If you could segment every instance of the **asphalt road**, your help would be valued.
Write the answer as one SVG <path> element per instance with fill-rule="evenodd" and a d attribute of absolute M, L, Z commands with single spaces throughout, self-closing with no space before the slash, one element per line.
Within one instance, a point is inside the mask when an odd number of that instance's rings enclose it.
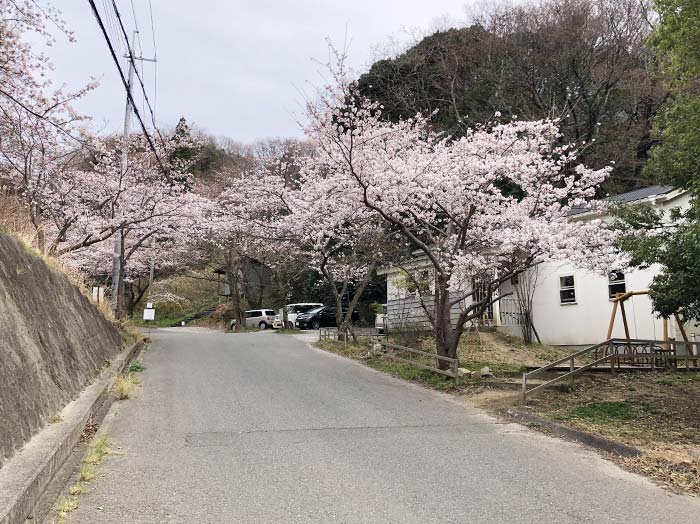
<path fill-rule="evenodd" d="M 143 384 L 135 399 L 115 404 L 104 428 L 122 451 L 109 457 L 67 523 L 161 523 L 511 523 L 700 523 L 700 504 L 696 499 L 672 495 L 640 477 L 624 472 L 589 450 L 535 433 L 518 425 L 501 423 L 442 395 L 390 378 L 356 363 L 312 348 L 296 338 L 272 333 L 226 334 L 189 328 L 159 330 L 144 360 Z"/>

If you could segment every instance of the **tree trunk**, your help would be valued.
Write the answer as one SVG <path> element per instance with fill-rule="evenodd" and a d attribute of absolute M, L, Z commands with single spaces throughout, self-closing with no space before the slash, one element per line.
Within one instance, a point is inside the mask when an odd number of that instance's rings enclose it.
<path fill-rule="evenodd" d="M 521 327 L 521 331 L 523 336 L 523 342 L 527 345 L 532 344 L 532 334 L 532 324 L 530 316 L 530 311 L 524 310 L 522 313 Z"/>
<path fill-rule="evenodd" d="M 245 312 L 242 304 L 243 300 L 241 289 L 241 279 L 240 277 L 242 264 L 240 258 L 230 249 L 226 254 L 226 276 L 229 286 L 230 299 L 233 311 L 233 317 L 236 321 L 238 328 L 245 328 Z"/>
<path fill-rule="evenodd" d="M 148 289 L 148 280 L 144 283 L 140 277 L 135 282 L 128 285 L 129 292 L 128 293 L 128 300 L 125 305 L 127 314 L 129 316 L 133 316 L 136 306 L 140 303 Z"/>
<path fill-rule="evenodd" d="M 115 317 L 120 320 L 124 314 L 124 286 L 125 282 L 124 277 L 126 268 L 125 265 L 125 246 L 126 236 L 121 229 L 117 234 L 121 235 L 121 243 L 119 279 L 117 283 L 117 295 L 116 300 Z"/>
<path fill-rule="evenodd" d="M 461 334 L 461 326 L 457 326 L 453 329 L 451 323 L 451 315 L 450 296 L 446 281 L 436 278 L 434 326 L 436 349 L 438 356 L 453 358 L 457 358 L 457 348 Z M 450 363 L 440 359 L 436 359 L 438 368 L 442 370 L 450 369 Z"/>
<path fill-rule="evenodd" d="M 245 257 L 241 257 L 241 269 L 243 277 L 241 281 L 242 288 L 247 299 L 250 309 L 262 309 L 265 287 L 265 270 L 260 264 Z"/>
<path fill-rule="evenodd" d="M 348 305 L 348 309 L 345 313 L 344 324 L 345 322 L 345 327 L 350 333 L 355 343 L 359 342 L 353 328 L 352 317 L 361 297 L 369 283 L 372 277 L 375 267 L 371 266 L 360 283 Z"/>
<path fill-rule="evenodd" d="M 340 292 L 337 287 L 337 283 L 325 266 L 325 264 L 321 264 L 321 272 L 331 288 L 336 304 L 336 325 L 338 328 L 338 340 L 343 340 L 342 336 L 345 331 L 350 331 L 354 341 L 357 342 L 356 336 L 352 328 L 352 315 L 360 299 L 370 280 L 375 269 L 375 265 L 371 265 L 359 285 L 355 290 L 352 299 L 349 300 L 348 308 L 344 316 L 342 309 L 342 296 L 348 292 L 349 286 L 349 281 L 345 281 Z"/>
<path fill-rule="evenodd" d="M 447 327 L 441 330 L 442 336 L 439 338 L 436 337 L 436 348 L 438 356 L 448 357 L 452 359 L 458 359 L 457 350 L 462 333 L 461 329 L 453 329 L 448 323 Z M 446 370 L 451 369 L 452 365 L 450 362 L 440 359 L 435 359 L 438 360 L 437 367 L 442 370 Z"/>
<path fill-rule="evenodd" d="M 336 325 L 338 329 L 337 333 L 337 337 L 338 341 L 343 340 L 343 334 L 346 328 L 342 308 L 342 295 L 346 289 L 347 283 L 344 284 L 342 293 L 338 293 L 335 283 L 331 283 L 332 288 L 336 304 Z"/>
<path fill-rule="evenodd" d="M 274 277 L 277 282 L 278 288 L 279 289 L 282 302 L 282 328 L 288 328 L 288 316 L 287 305 L 288 287 L 285 283 L 283 279 L 278 272 L 274 272 Z"/>
<path fill-rule="evenodd" d="M 43 254 L 45 253 L 46 243 L 44 229 L 40 216 L 41 211 L 37 205 L 33 205 L 35 206 L 30 206 L 30 219 L 35 229 L 36 233 L 37 249 Z"/>

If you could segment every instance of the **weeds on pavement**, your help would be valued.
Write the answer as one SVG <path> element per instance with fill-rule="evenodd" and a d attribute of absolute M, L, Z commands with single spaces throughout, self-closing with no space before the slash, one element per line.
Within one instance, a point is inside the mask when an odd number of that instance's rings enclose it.
<path fill-rule="evenodd" d="M 130 372 L 127 376 L 118 376 L 113 387 L 113 392 L 118 400 L 125 400 L 130 398 L 139 382 L 136 378 L 133 373 Z"/>
<path fill-rule="evenodd" d="M 56 508 L 57 516 L 57 523 L 62 524 L 66 522 L 67 515 L 71 512 L 77 509 L 79 505 L 78 500 L 74 497 L 67 499 L 63 497 L 58 501 Z"/>
<path fill-rule="evenodd" d="M 145 370 L 145 368 L 141 362 L 137 360 L 133 362 L 132 363 L 129 369 L 130 372 L 141 372 Z"/>

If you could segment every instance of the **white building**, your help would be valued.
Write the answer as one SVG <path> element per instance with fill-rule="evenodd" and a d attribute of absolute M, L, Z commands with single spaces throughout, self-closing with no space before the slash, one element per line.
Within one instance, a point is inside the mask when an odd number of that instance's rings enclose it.
<path fill-rule="evenodd" d="M 606 339 L 615 293 L 647 290 L 659 268 L 636 270 L 604 276 L 575 266 L 566 261 L 544 263 L 519 278 L 531 278 L 535 284 L 532 303 L 533 323 L 542 343 L 552 345 L 593 345 Z M 407 285 L 405 273 L 401 268 L 389 268 L 382 271 L 387 277 L 387 321 L 389 329 L 428 328 L 428 322 L 414 285 Z M 663 320 L 654 316 L 650 299 L 645 295 L 638 295 L 625 300 L 625 309 L 631 338 L 663 340 Z M 690 196 L 685 192 L 662 186 L 654 186 L 611 197 L 611 200 L 622 203 L 645 203 L 666 211 L 678 207 L 687 208 Z M 509 297 L 494 305 L 482 322 L 503 332 L 517 336 L 521 334 L 519 309 L 514 299 Z M 418 258 L 406 269 L 412 272 L 426 272 L 424 297 L 429 296 L 430 279 L 425 263 Z M 624 328 L 618 311 L 613 334 L 613 338 L 624 338 Z M 572 215 L 571 220 L 590 220 L 601 216 L 583 212 Z M 681 340 L 680 334 L 674 322 L 668 321 L 669 336 Z M 507 295 L 514 291 L 513 282 L 501 285 L 500 294 Z M 689 334 L 700 333 L 692 322 L 684 327 Z M 458 314 L 461 305 L 455 305 L 454 316 Z"/>

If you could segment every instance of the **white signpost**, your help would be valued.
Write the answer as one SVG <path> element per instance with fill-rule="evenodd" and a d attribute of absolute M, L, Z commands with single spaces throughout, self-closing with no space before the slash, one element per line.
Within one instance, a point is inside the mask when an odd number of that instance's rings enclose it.
<path fill-rule="evenodd" d="M 144 309 L 143 316 L 143 320 L 146 321 L 151 321 L 155 320 L 155 309 L 151 307 L 148 307 Z M 148 305 L 151 306 L 150 302 Z"/>
<path fill-rule="evenodd" d="M 104 286 L 93 286 L 92 289 L 92 295 L 93 301 L 99 303 L 103 302 L 104 298 Z"/>

